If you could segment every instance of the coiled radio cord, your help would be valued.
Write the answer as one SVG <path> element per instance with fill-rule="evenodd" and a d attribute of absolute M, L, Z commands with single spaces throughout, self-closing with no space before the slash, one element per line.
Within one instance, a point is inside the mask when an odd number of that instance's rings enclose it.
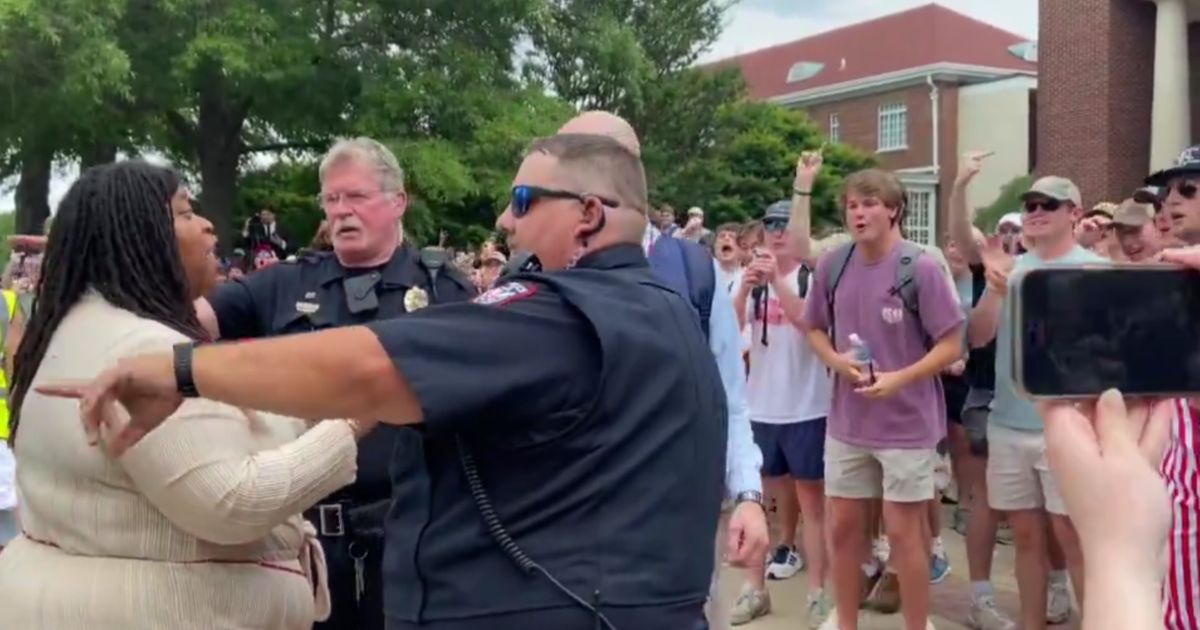
<path fill-rule="evenodd" d="M 595 594 L 595 605 L 588 603 L 569 589 L 523 551 L 503 526 L 487 494 L 480 477 L 473 454 L 460 435 L 456 435 L 456 439 L 460 457 L 460 462 L 473 499 L 485 527 L 504 553 L 514 561 L 520 569 L 529 574 L 540 574 L 556 588 L 579 606 L 595 616 L 597 630 L 617 630 L 615 626 L 599 609 L 599 590 Z"/>

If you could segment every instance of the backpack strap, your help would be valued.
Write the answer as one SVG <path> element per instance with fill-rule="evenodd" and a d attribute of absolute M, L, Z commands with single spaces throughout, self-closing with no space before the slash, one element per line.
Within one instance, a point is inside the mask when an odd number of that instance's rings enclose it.
<path fill-rule="evenodd" d="M 897 270 L 896 280 L 891 293 L 900 297 L 906 309 L 914 316 L 919 318 L 919 284 L 916 278 L 916 269 L 917 259 L 926 252 L 922 247 L 910 241 L 904 240 L 898 245 L 901 249 Z"/>
<path fill-rule="evenodd" d="M 811 269 L 805 264 L 802 262 L 797 272 L 797 295 L 802 299 L 807 297 L 809 281 L 811 274 Z"/>
<path fill-rule="evenodd" d="M 835 312 L 836 290 L 847 268 L 856 246 L 853 242 L 837 248 L 830 252 L 830 264 L 828 268 L 828 281 L 826 285 L 826 299 L 828 310 L 829 331 L 831 343 L 836 350 L 837 342 Z"/>
<path fill-rule="evenodd" d="M 921 323 L 919 304 L 919 282 L 916 275 L 917 260 L 926 253 L 925 249 L 916 243 L 904 239 L 899 245 L 901 249 L 896 272 L 896 281 L 890 293 L 900 298 L 905 308 L 911 315 L 917 326 L 921 328 L 923 338 L 927 350 L 933 347 L 935 341 L 927 336 Z"/>

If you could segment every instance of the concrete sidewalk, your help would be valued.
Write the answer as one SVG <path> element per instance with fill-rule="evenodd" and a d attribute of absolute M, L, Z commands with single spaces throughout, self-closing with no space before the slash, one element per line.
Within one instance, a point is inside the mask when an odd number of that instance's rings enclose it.
<path fill-rule="evenodd" d="M 951 529 L 945 529 L 942 534 L 952 567 L 952 573 L 945 581 L 932 587 L 933 622 L 938 630 L 957 630 L 970 628 L 966 623 L 971 599 L 971 588 L 967 570 L 964 539 Z M 767 581 L 772 600 L 772 613 L 737 628 L 751 630 L 805 630 L 806 574 L 802 572 L 787 581 Z M 998 605 L 1014 620 L 1018 620 L 1019 606 L 1013 564 L 1013 546 L 998 545 L 993 567 L 993 584 L 996 589 Z M 886 615 L 864 612 L 860 630 L 904 630 L 903 620 L 899 614 Z M 721 588 L 722 598 L 731 603 L 735 600 L 743 582 L 742 571 L 725 567 L 722 573 Z M 1066 630 L 1078 630 L 1079 615 L 1075 610 L 1072 620 L 1064 625 L 1050 627 Z M 945 523 L 953 522 L 948 511 Z"/>

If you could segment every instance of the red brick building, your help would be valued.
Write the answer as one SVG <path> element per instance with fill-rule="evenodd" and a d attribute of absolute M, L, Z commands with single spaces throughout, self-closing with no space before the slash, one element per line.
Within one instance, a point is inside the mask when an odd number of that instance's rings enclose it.
<path fill-rule="evenodd" d="M 959 154 L 969 147 L 960 146 L 960 135 L 972 135 L 972 142 L 1003 143 L 1009 167 L 998 169 L 1006 180 L 1027 173 L 1031 165 L 1032 97 L 1037 71 L 1037 43 L 935 4 L 931 4 L 717 62 L 740 66 L 752 97 L 804 109 L 830 138 L 876 154 L 881 166 L 899 172 L 910 190 L 910 215 L 905 224 L 912 239 L 930 242 L 938 239 L 945 212 L 944 194 L 954 179 Z M 969 107 L 972 113 L 965 120 L 959 106 Z M 965 99 L 965 89 L 972 89 L 970 101 Z"/>
<path fill-rule="evenodd" d="M 1037 172 L 1065 175 L 1079 183 L 1085 204 L 1126 198 L 1148 173 L 1164 166 L 1184 148 L 1197 142 L 1193 130 L 1200 129 L 1200 98 L 1190 98 L 1200 87 L 1200 24 L 1200 0 L 1040 0 L 1039 25 L 1041 87 L 1038 94 L 1037 127 L 1041 132 L 1037 147 Z"/>

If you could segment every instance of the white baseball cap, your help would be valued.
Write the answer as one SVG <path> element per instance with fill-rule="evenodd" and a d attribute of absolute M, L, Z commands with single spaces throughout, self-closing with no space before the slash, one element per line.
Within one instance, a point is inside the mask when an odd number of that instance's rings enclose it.
<path fill-rule="evenodd" d="M 997 225 L 999 227 L 1006 225 L 1012 225 L 1019 228 L 1022 227 L 1022 214 L 1015 212 L 1010 212 L 1001 217 Z"/>

